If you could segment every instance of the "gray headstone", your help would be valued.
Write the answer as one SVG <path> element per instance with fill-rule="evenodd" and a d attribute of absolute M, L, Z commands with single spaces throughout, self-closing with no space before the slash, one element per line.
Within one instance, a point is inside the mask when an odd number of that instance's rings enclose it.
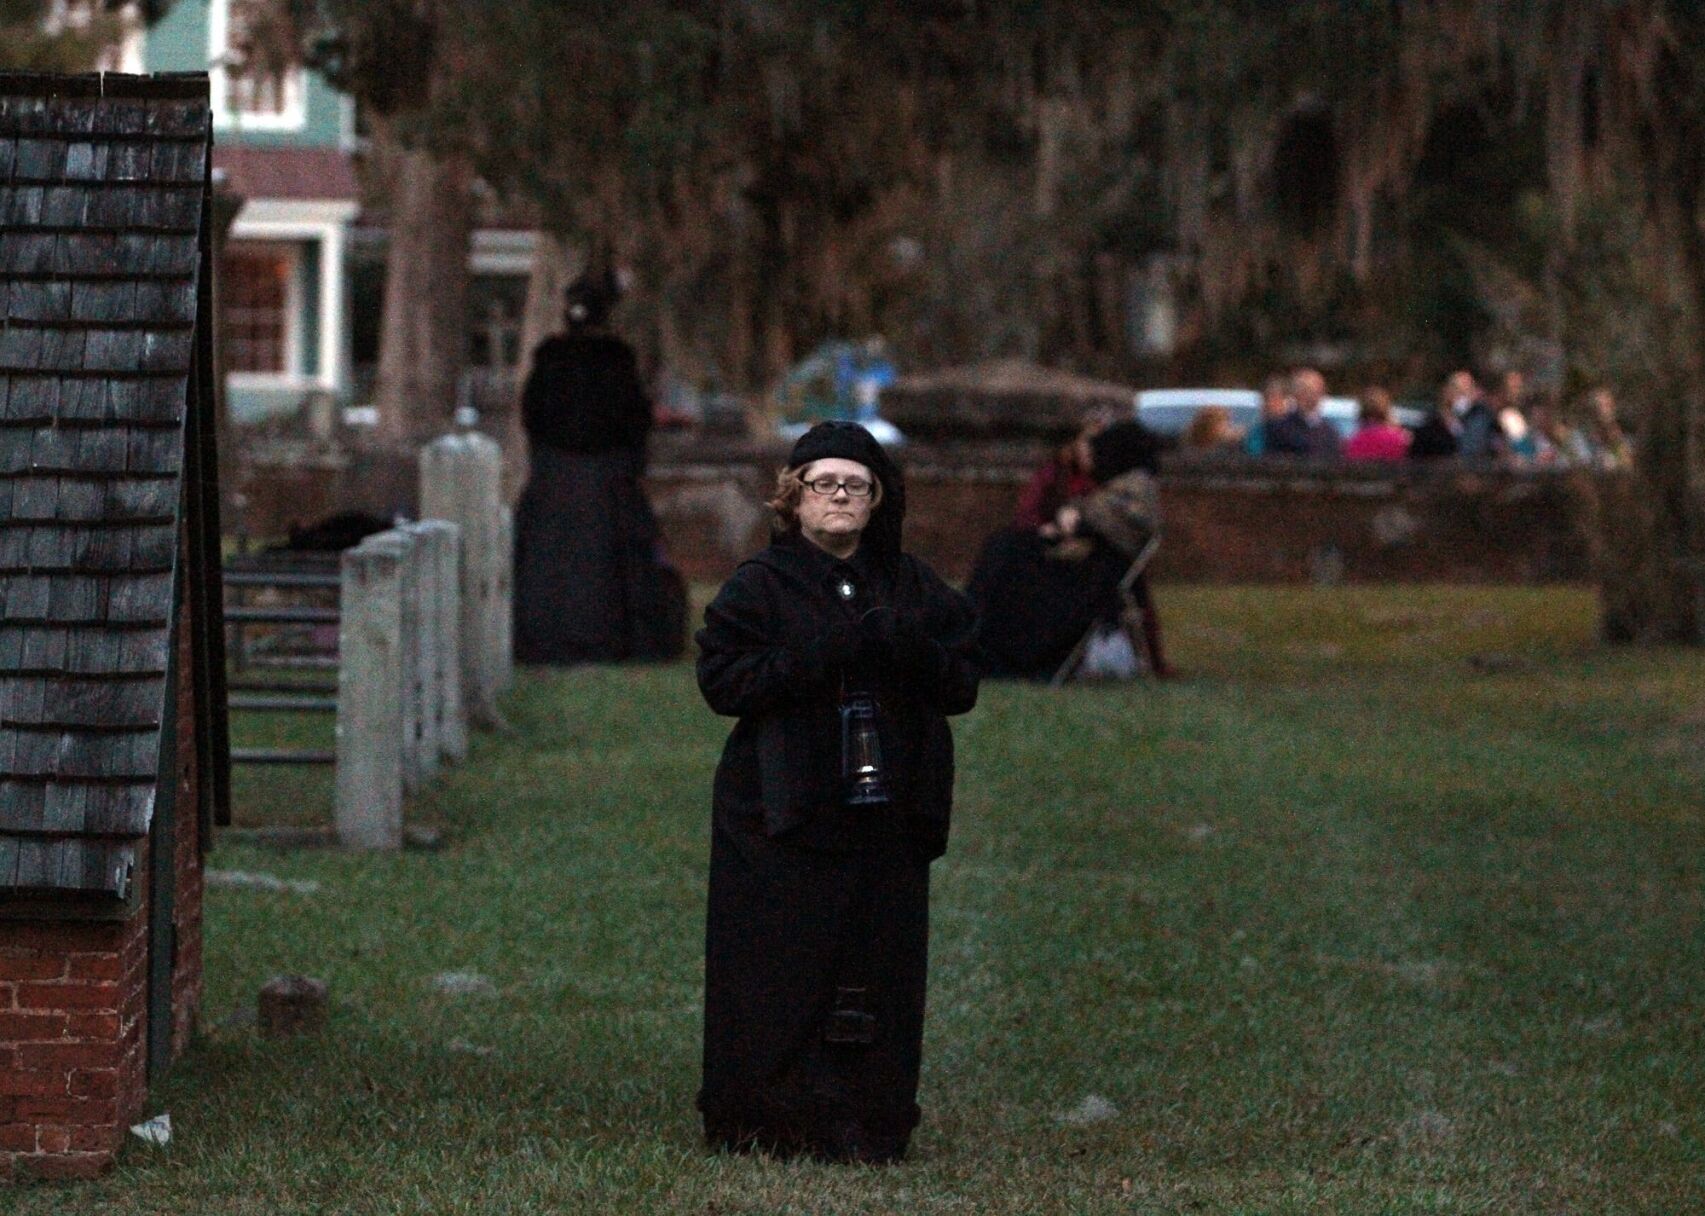
<path fill-rule="evenodd" d="M 420 497 L 422 518 L 447 520 L 461 528 L 461 662 L 464 698 L 470 720 L 486 726 L 497 722 L 496 699 L 502 685 L 503 661 L 497 652 L 504 642 L 505 630 L 498 617 L 504 610 L 503 596 L 508 577 L 509 554 L 502 541 L 501 449 L 494 439 L 473 432 L 443 436 L 422 448 L 420 459 Z"/>
<path fill-rule="evenodd" d="M 336 828 L 339 841 L 346 847 L 392 849 L 401 848 L 404 769 L 402 676 L 403 650 L 403 557 L 399 546 L 370 538 L 342 555 L 339 685 L 336 736 Z"/>

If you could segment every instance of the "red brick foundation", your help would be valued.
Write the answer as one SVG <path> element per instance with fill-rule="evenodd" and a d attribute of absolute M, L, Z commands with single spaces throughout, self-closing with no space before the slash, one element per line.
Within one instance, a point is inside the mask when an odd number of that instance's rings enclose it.
<path fill-rule="evenodd" d="M 48 1178 L 89 1177 L 109 1167 L 125 1130 L 144 1103 L 147 964 L 146 899 L 124 922 L 32 922 L 0 925 L 0 1090 L 0 1177 L 18 1175 Z"/>
<path fill-rule="evenodd" d="M 110 1168 L 130 1126 L 144 1113 L 147 1096 L 147 1035 L 149 860 L 145 844 L 134 870 L 141 889 L 136 904 L 125 920 L 0 920 L 0 1178 L 88 1179 Z M 202 992 L 202 858 L 196 810 L 197 778 L 193 744 L 193 699 L 184 622 L 178 696 L 180 757 L 175 859 L 177 962 L 173 977 L 173 1055 L 185 1049 L 192 1037 Z"/>

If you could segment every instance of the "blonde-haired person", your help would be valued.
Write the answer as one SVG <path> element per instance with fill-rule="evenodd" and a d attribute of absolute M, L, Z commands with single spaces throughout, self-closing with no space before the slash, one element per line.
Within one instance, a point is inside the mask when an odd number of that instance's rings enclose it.
<path fill-rule="evenodd" d="M 1224 406 L 1209 405 L 1198 411 L 1183 434 L 1181 444 L 1184 450 L 1196 452 L 1230 451 L 1239 450 L 1244 436 L 1243 431 L 1232 422 L 1230 411 Z"/>

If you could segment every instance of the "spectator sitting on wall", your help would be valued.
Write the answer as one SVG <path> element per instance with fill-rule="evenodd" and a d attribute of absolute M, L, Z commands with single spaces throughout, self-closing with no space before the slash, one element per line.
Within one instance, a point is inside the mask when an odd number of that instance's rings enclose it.
<path fill-rule="evenodd" d="M 1496 386 L 1487 403 L 1496 418 L 1496 430 L 1492 438 L 1498 441 L 1498 449 L 1503 458 L 1514 464 L 1532 463 L 1538 453 L 1537 440 L 1524 410 L 1525 378 L 1519 371 L 1509 370 L 1499 377 Z"/>
<path fill-rule="evenodd" d="M 1264 451 L 1274 454 L 1327 458 L 1337 457 L 1340 453 L 1341 442 L 1336 429 L 1321 416 L 1321 407 L 1326 395 L 1326 386 L 1323 376 L 1314 368 L 1300 368 L 1291 377 L 1291 395 L 1295 406 L 1288 412 L 1267 426 Z"/>
<path fill-rule="evenodd" d="M 1625 470 L 1633 467 L 1633 451 L 1632 444 L 1618 418 L 1616 400 L 1610 389 L 1602 386 L 1593 390 L 1588 396 L 1589 418 L 1584 432 L 1588 458 L 1595 467 L 1606 470 Z"/>
<path fill-rule="evenodd" d="M 1544 467 L 1557 468 L 1576 467 L 1590 463 L 1590 455 L 1581 431 L 1564 420 L 1553 402 L 1541 401 L 1533 404 L 1530 421 L 1535 447 L 1534 463 Z"/>
<path fill-rule="evenodd" d="M 1409 453 L 1410 459 L 1436 459 L 1451 458 L 1458 455 L 1462 425 L 1457 406 L 1458 394 L 1467 392 L 1469 400 L 1478 395 L 1472 375 L 1465 371 L 1459 371 L 1448 378 L 1439 395 L 1435 411 L 1416 429 Z"/>
<path fill-rule="evenodd" d="M 1445 390 L 1457 428 L 1457 455 L 1466 460 L 1484 460 L 1500 455 L 1502 448 L 1502 434 L 1499 428 L 1496 412 L 1487 401 L 1474 377 L 1468 371 L 1457 371 L 1447 380 Z"/>
<path fill-rule="evenodd" d="M 1048 462 L 1039 468 L 1021 493 L 1014 519 L 1015 527 L 1037 529 L 1052 521 L 1060 508 L 1073 499 L 1086 495 L 1095 488 L 1092 467 L 1091 440 L 1112 420 L 1105 412 L 1097 410 L 1089 414 L 1075 437 L 1058 448 Z"/>
<path fill-rule="evenodd" d="M 1372 386 L 1365 390 L 1359 401 L 1359 429 L 1346 444 L 1344 451 L 1345 458 L 1353 461 L 1402 462 L 1407 456 L 1414 438 L 1407 430 L 1393 421 L 1393 406 L 1391 394 L 1381 386 Z"/>
<path fill-rule="evenodd" d="M 1157 471 L 1161 439 L 1137 420 L 1127 419 L 1111 424 L 1091 441 L 1097 490 L 1068 504 L 1042 529 L 1006 528 L 986 540 L 966 589 L 979 612 L 979 632 L 985 675 L 1046 680 L 1055 673 L 1090 627 L 1116 610 L 1117 586 L 1136 555 L 1159 528 Z M 1158 676 L 1172 675 L 1162 649 L 1160 628 L 1146 576 L 1141 576 L 1131 590 L 1143 612 L 1143 646 L 1150 669 Z"/>
<path fill-rule="evenodd" d="M 1289 393 L 1289 379 L 1280 373 L 1268 377 L 1263 387 L 1260 405 L 1260 416 L 1249 428 L 1244 437 L 1244 450 L 1247 455 L 1260 456 L 1266 452 L 1267 429 L 1277 420 L 1287 414 L 1292 406 Z"/>
<path fill-rule="evenodd" d="M 1199 410 L 1182 436 L 1181 444 L 1185 450 L 1196 452 L 1225 452 L 1240 450 L 1243 434 L 1231 420 L 1230 411 L 1224 407 L 1210 405 Z"/>
<path fill-rule="evenodd" d="M 1494 413 L 1484 400 L 1474 376 L 1468 370 L 1458 370 L 1450 375 L 1442 386 L 1436 413 L 1418 428 L 1410 452 L 1411 458 L 1422 459 L 1457 457 L 1469 460 L 1483 460 L 1498 453 L 1503 439 Z"/>

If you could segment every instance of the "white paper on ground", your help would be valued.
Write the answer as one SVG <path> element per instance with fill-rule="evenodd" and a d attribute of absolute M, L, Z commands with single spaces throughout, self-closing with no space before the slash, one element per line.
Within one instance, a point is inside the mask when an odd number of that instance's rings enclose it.
<path fill-rule="evenodd" d="M 163 1113 L 142 1123 L 131 1126 L 130 1131 L 144 1142 L 157 1147 L 164 1147 L 170 1143 L 172 1136 L 171 1117 L 169 1113 Z"/>

